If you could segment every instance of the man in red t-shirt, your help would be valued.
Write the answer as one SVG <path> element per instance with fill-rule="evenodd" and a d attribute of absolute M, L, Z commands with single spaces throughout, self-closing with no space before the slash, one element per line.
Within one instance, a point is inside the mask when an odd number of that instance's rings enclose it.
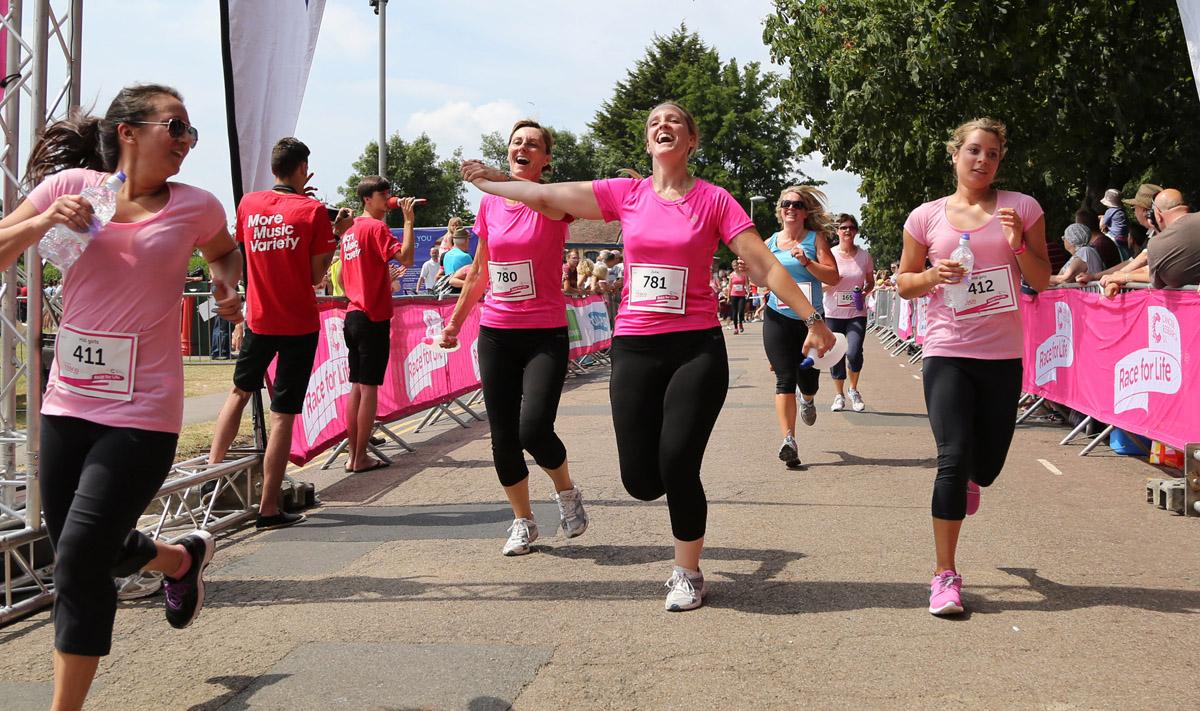
<path fill-rule="evenodd" d="M 273 387 L 270 430 L 264 458 L 264 479 L 256 527 L 261 530 L 289 526 L 304 520 L 304 515 L 281 511 L 279 496 L 290 449 L 294 417 L 301 411 L 318 343 L 319 320 L 314 289 L 326 272 L 337 244 L 335 236 L 349 228 L 353 216 L 345 209 L 334 226 L 323 204 L 309 196 L 309 148 L 297 139 L 289 137 L 279 140 L 272 150 L 272 172 L 277 182 L 273 189 L 245 194 L 238 207 L 235 237 L 245 254 L 247 285 L 245 328 L 233 378 L 233 388 L 219 416 L 209 457 L 210 463 L 222 462 L 231 443 L 236 436 L 244 409 L 253 392 L 261 389 L 268 366 L 278 356 Z"/>
<path fill-rule="evenodd" d="M 391 278 L 388 261 L 394 259 L 406 268 L 412 265 L 414 258 L 414 198 L 404 198 L 399 202 L 404 216 L 403 243 L 398 243 L 383 220 L 392 191 L 386 178 L 369 175 L 358 184 L 357 193 L 363 204 L 364 214 L 356 219 L 345 234 L 340 247 L 341 280 L 348 303 L 344 329 L 351 386 L 346 413 L 349 458 L 346 469 L 352 472 L 364 472 L 387 465 L 368 456 L 366 450 L 377 413 L 377 389 L 383 382 L 389 357 L 392 308 Z"/>

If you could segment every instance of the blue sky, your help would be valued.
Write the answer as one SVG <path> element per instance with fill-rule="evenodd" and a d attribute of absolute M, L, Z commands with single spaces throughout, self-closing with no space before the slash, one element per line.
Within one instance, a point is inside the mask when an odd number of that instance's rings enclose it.
<path fill-rule="evenodd" d="M 408 140 L 426 131 L 445 156 L 461 145 L 467 156 L 477 155 L 480 134 L 508 128 L 515 119 L 528 115 L 555 127 L 580 132 L 655 36 L 669 33 L 682 22 L 720 52 L 723 59 L 769 63 L 768 51 L 761 41 L 762 19 L 773 9 L 769 0 L 679 0 L 652 4 L 641 0 L 582 1 L 391 0 L 388 5 L 387 128 Z M 200 143 L 186 161 L 179 179 L 209 189 L 231 207 L 228 150 L 225 131 L 217 3 L 213 0 L 87 0 L 85 13 L 82 82 L 83 103 L 103 111 L 117 90 L 128 83 L 152 81 L 173 85 L 183 93 L 192 119 L 201 132 Z M 314 182 L 324 197 L 332 200 L 366 143 L 377 136 L 377 19 L 365 0 L 327 0 L 324 20 L 296 133 L 313 151 Z M 809 176 L 826 180 L 833 210 L 859 213 L 858 179 L 853 175 L 828 171 L 815 156 L 799 163 Z"/>

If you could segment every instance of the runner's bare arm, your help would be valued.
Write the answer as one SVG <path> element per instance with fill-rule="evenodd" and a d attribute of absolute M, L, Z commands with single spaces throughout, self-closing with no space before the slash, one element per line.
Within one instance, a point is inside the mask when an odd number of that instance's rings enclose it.
<path fill-rule="evenodd" d="M 222 226 L 216 235 L 200 246 L 201 254 L 209 265 L 212 278 L 213 297 L 216 302 L 218 315 L 233 323 L 242 321 L 241 300 L 236 287 L 242 276 L 242 256 L 236 244 L 226 229 Z"/>
<path fill-rule="evenodd" d="M 864 296 L 870 294 L 875 288 L 875 265 L 872 258 L 868 253 L 867 257 L 868 261 L 868 269 L 866 273 L 866 281 L 863 292 Z"/>
<path fill-rule="evenodd" d="M 828 242 L 823 235 L 818 235 L 815 241 L 817 258 L 809 263 L 806 268 L 823 283 L 829 285 L 836 285 L 840 280 L 839 269 Z"/>
<path fill-rule="evenodd" d="M 36 244 L 54 224 L 64 224 L 73 230 L 84 232 L 88 230 L 92 215 L 91 205 L 79 195 L 64 195 L 56 199 L 45 212 L 39 213 L 34 205 L 27 200 L 22 201 L 14 211 L 0 220 L 0 269 L 8 269 L 30 245 Z"/>
<path fill-rule="evenodd" d="M 590 181 L 547 184 L 542 184 L 519 180 L 500 181 L 498 171 L 477 161 L 465 161 L 461 170 L 464 181 L 473 183 L 480 191 L 520 202 L 543 214 L 568 214 L 577 218 L 598 220 L 603 218 Z"/>
<path fill-rule="evenodd" d="M 903 248 L 898 272 L 896 276 L 896 290 L 902 298 L 913 299 L 926 295 L 935 287 L 943 283 L 956 283 L 966 274 L 960 263 L 950 260 L 939 260 L 938 264 L 928 269 L 923 269 L 928 253 L 928 247 L 918 242 L 908 231 L 903 231 Z"/>
<path fill-rule="evenodd" d="M 451 345 L 460 330 L 463 323 L 482 298 L 488 282 L 488 270 L 487 266 L 489 257 L 486 240 L 480 238 L 475 256 L 452 314 L 443 331 L 443 340 Z"/>
<path fill-rule="evenodd" d="M 998 215 L 1004 235 L 1008 239 L 1015 252 L 1024 244 L 1025 250 L 1016 256 L 1024 281 L 1038 293 L 1048 287 L 1051 271 L 1046 242 L 1044 218 L 1040 217 L 1031 226 L 1023 226 L 1019 216 L 1013 208 L 1004 208 L 998 211 Z"/>
<path fill-rule="evenodd" d="M 415 247 L 415 241 L 414 224 L 415 220 L 414 211 L 415 198 L 411 197 L 401 198 L 400 205 L 404 216 L 403 239 L 401 245 L 390 257 L 406 267 L 411 267 L 414 261 Z"/>
<path fill-rule="evenodd" d="M 729 243 L 730 248 L 746 263 L 752 280 L 757 284 L 765 285 L 801 317 L 805 319 L 817 312 L 787 271 L 766 246 L 758 232 L 752 228 L 737 234 Z M 834 336 L 823 321 L 816 321 L 810 329 L 803 347 L 806 352 L 815 347 L 823 355 L 834 343 Z"/>

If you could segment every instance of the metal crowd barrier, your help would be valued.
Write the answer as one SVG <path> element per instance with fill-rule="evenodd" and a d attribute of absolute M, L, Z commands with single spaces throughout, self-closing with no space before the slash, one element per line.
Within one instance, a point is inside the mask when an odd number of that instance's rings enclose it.
<path fill-rule="evenodd" d="M 916 363 L 923 358 L 921 345 L 917 341 L 915 326 L 908 337 L 904 337 L 900 334 L 901 304 L 902 300 L 895 289 L 876 289 L 872 292 L 875 297 L 875 308 L 868 313 L 868 332 L 874 331 L 878 334 L 882 345 L 894 357 L 904 354 L 909 355 L 908 363 Z"/>

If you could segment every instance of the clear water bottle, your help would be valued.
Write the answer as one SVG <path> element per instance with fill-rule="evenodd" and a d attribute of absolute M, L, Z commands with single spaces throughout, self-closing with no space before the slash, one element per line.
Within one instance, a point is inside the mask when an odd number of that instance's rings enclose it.
<path fill-rule="evenodd" d="M 77 232 L 63 224 L 55 224 L 40 240 L 38 249 L 42 257 L 54 264 L 64 271 L 74 264 L 86 248 L 95 234 L 112 219 L 116 209 L 117 193 L 126 179 L 125 172 L 117 171 L 97 186 L 84 189 L 80 195 L 93 207 L 93 218 L 88 232 Z"/>
<path fill-rule="evenodd" d="M 957 284 L 942 284 L 944 302 L 953 309 L 958 310 L 965 308 L 969 297 L 970 279 L 974 264 L 974 256 L 969 244 L 970 234 L 962 234 L 958 246 L 950 255 L 950 260 L 960 263 L 966 273 Z"/>

